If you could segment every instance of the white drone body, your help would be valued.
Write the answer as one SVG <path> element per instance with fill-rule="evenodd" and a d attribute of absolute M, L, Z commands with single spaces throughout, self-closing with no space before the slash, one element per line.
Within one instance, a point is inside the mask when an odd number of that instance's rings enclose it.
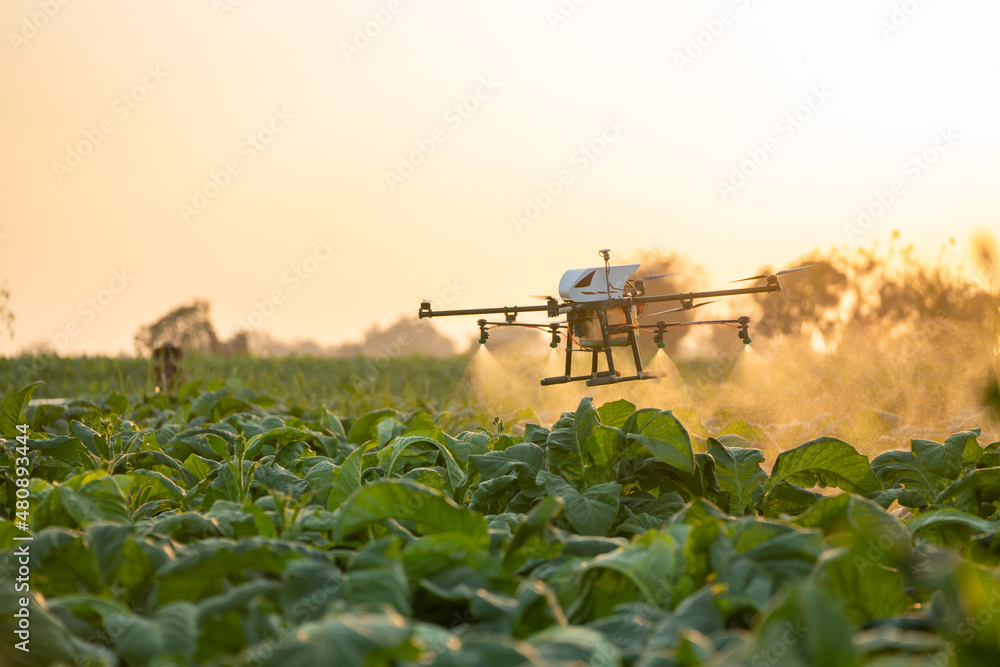
<path fill-rule="evenodd" d="M 622 298 L 627 279 L 639 268 L 638 264 L 603 267 L 576 269 L 565 272 L 559 284 L 559 293 L 561 298 L 566 301 L 577 302 L 591 302 Z"/>

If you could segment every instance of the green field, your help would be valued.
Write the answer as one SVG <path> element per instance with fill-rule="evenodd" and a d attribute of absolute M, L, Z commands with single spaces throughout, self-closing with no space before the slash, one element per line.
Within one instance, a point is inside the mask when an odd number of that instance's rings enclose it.
<path fill-rule="evenodd" d="M 18 568 L 16 520 L 30 523 L 30 655 L 16 650 L 20 594 L 6 583 L 0 591 L 0 628 L 4 660 L 31 665 L 430 665 L 440 667 L 484 665 L 720 665 L 994 665 L 1000 655 L 1000 443 L 981 442 L 978 430 L 955 433 L 939 442 L 916 439 L 872 458 L 845 441 L 827 437 L 785 447 L 772 459 L 746 437 L 680 419 L 672 412 L 618 400 L 597 405 L 588 397 L 548 426 L 523 423 L 514 436 L 500 420 L 462 431 L 469 418 L 423 409 L 334 412 L 325 407 L 351 373 L 319 386 L 303 377 L 293 400 L 257 392 L 251 385 L 276 379 L 247 373 L 238 384 L 192 382 L 176 394 L 141 397 L 142 365 L 83 360 L 76 381 L 104 389 L 92 368 L 119 369 L 120 392 L 53 405 L 28 405 L 34 386 L 8 394 L 0 407 L 4 483 L 0 489 L 0 566 L 11 583 Z M 290 360 L 270 366 L 286 383 L 304 371 Z M 443 362 L 442 386 L 455 380 Z"/>

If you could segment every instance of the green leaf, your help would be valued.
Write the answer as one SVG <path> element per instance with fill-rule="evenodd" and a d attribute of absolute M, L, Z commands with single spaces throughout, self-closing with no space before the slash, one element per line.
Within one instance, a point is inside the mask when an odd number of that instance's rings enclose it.
<path fill-rule="evenodd" d="M 447 480 L 446 491 L 450 496 L 461 484 L 464 474 L 451 452 L 441 443 L 430 437 L 418 435 L 396 437 L 392 444 L 392 451 L 387 470 L 387 476 L 392 476 L 399 457 L 410 447 L 421 444 L 429 445 L 437 449 L 444 461 L 447 474 Z"/>
<path fill-rule="evenodd" d="M 839 609 L 835 598 L 824 590 L 809 585 L 792 589 L 771 606 L 762 622 L 757 625 L 757 631 L 750 648 L 748 658 L 761 658 L 757 662 L 767 664 L 769 658 L 773 659 L 778 648 L 783 654 L 774 664 L 800 667 L 844 667 L 858 664 L 851 640 L 856 628 Z"/>
<path fill-rule="evenodd" d="M 263 449 L 269 447 L 275 450 L 291 442 L 307 438 L 306 433 L 297 428 L 285 426 L 283 427 L 272 429 L 266 432 L 252 437 L 246 444 L 246 450 L 244 455 L 246 459 L 252 459 L 262 452 Z"/>
<path fill-rule="evenodd" d="M 378 439 L 378 424 L 384 419 L 398 416 L 398 412 L 392 409 L 387 408 L 367 413 L 355 421 L 350 430 L 348 437 L 349 442 L 360 445 L 370 440 Z"/>
<path fill-rule="evenodd" d="M 162 661 L 165 657 L 182 657 L 189 660 L 195 649 L 200 629 L 196 626 L 197 608 L 193 604 L 186 602 L 177 602 L 160 608 L 151 619 L 133 615 L 121 615 L 115 619 L 121 631 L 114 638 L 116 651 L 131 665 L 147 665 L 156 660 Z"/>
<path fill-rule="evenodd" d="M 904 573 L 878 564 L 860 567 L 866 563 L 855 553 L 846 549 L 830 551 L 821 559 L 814 578 L 818 586 L 826 590 L 844 605 L 844 613 L 850 621 L 859 625 L 872 620 L 890 617 L 908 611 L 912 603 L 904 590 Z"/>
<path fill-rule="evenodd" d="M 346 438 L 347 436 L 341 421 L 336 415 L 329 410 L 325 410 L 322 422 L 323 427 L 331 434 L 338 438 Z"/>
<path fill-rule="evenodd" d="M 577 437 L 576 427 L 561 427 L 552 429 L 548 436 L 545 444 L 546 462 L 549 470 L 556 471 L 566 480 L 578 488 L 584 487 L 586 483 L 584 477 L 586 466 L 583 451 Z"/>
<path fill-rule="evenodd" d="M 456 504 L 435 490 L 408 480 L 392 479 L 366 485 L 343 505 L 334 538 L 339 542 L 370 524 L 388 519 L 412 522 L 420 534 L 432 534 L 442 532 L 460 532 L 488 544 L 486 519 Z"/>
<path fill-rule="evenodd" d="M 664 412 L 654 408 L 635 411 L 627 420 L 623 427 L 627 443 L 637 442 L 647 448 L 657 459 L 681 471 L 693 474 L 695 470 L 694 454 L 689 434 L 671 412 Z"/>
<path fill-rule="evenodd" d="M 262 667 L 313 667 L 319 665 L 336 665 L 340 667 L 378 667 L 391 665 L 416 664 L 421 652 L 413 640 L 413 630 L 405 617 L 394 611 L 384 610 L 376 613 L 354 612 L 336 614 L 299 626 L 291 637 L 276 648 L 270 639 L 250 648 L 249 655 L 262 656 L 254 662 Z"/>
<path fill-rule="evenodd" d="M 761 450 L 749 448 L 728 448 L 714 438 L 708 438 L 708 454 L 712 456 L 716 463 L 715 472 L 719 485 L 723 492 L 729 492 L 729 507 L 723 509 L 733 514 L 743 515 L 753 508 L 753 496 L 757 489 L 765 484 L 768 478 L 767 473 L 760 468 L 760 464 L 765 461 L 765 455 Z"/>
<path fill-rule="evenodd" d="M 913 454 L 927 470 L 949 481 L 957 480 L 965 467 L 976 464 L 982 458 L 984 451 L 976 441 L 981 432 L 977 429 L 952 435 L 942 444 L 924 440 L 911 440 L 911 450 Z"/>
<path fill-rule="evenodd" d="M 1000 467 L 973 469 L 942 491 L 934 500 L 934 505 L 953 504 L 957 509 L 974 514 L 978 514 L 983 504 L 989 505 L 1000 499 Z"/>
<path fill-rule="evenodd" d="M 867 458 L 858 452 L 850 444 L 834 438 L 822 437 L 779 454 L 772 469 L 766 488 L 772 489 L 781 482 L 785 481 L 807 488 L 816 485 L 823 487 L 835 486 L 844 490 L 861 494 L 871 494 L 882 490 L 882 485 L 874 474 Z"/>
<path fill-rule="evenodd" d="M 174 559 L 160 566 L 157 572 L 156 585 L 159 604 L 164 605 L 177 601 L 197 602 L 209 596 L 221 594 L 227 585 L 240 583 L 264 572 L 277 574 L 282 572 L 289 560 L 307 557 L 318 559 L 327 558 L 323 553 L 296 543 L 259 537 L 247 537 L 237 541 L 213 538 L 205 539 L 179 548 Z"/>
<path fill-rule="evenodd" d="M 582 535 L 606 536 L 614 523 L 618 510 L 622 486 L 617 483 L 608 483 L 596 485 L 585 490 L 581 493 L 560 477 L 547 472 L 541 472 L 537 481 L 544 484 L 546 492 L 550 497 L 563 498 L 566 517 L 577 532 Z"/>
<path fill-rule="evenodd" d="M 39 380 L 6 395 L 0 403 L 0 435 L 11 441 L 22 433 L 17 430 L 18 425 L 26 423 L 24 419 L 24 412 L 31 400 L 31 394 L 36 387 L 45 383 Z"/>
<path fill-rule="evenodd" d="M 58 486 L 55 490 L 63 507 L 79 526 L 86 527 L 89 523 L 97 521 L 115 521 L 123 523 L 131 523 L 131 516 L 128 510 L 126 501 L 114 478 L 106 476 L 84 484 L 77 492 L 65 485 Z"/>
<path fill-rule="evenodd" d="M 618 400 L 606 403 L 597 409 L 600 419 L 601 424 L 605 426 L 617 428 L 622 428 L 628 419 L 636 410 L 636 406 L 628 401 L 623 399 Z"/>
<path fill-rule="evenodd" d="M 91 428 L 80 422 L 75 420 L 71 420 L 70 424 L 73 435 L 81 440 L 84 445 L 94 454 L 104 460 L 109 460 L 111 457 L 105 437 L 99 434 Z"/>
<path fill-rule="evenodd" d="M 903 568 L 909 565 L 911 554 L 911 534 L 900 520 L 872 501 L 848 494 L 842 494 L 838 496 L 823 498 L 795 520 L 796 524 L 805 528 L 820 528 L 833 546 L 848 546 L 855 557 L 855 564 L 862 572 L 878 563 L 893 568 Z"/>
<path fill-rule="evenodd" d="M 185 490 L 161 473 L 151 470 L 137 469 L 128 474 L 133 483 L 130 495 L 133 498 L 139 497 L 143 490 L 148 489 L 148 493 L 142 496 L 143 501 L 158 499 L 166 499 L 181 500 L 185 495 Z"/>
<path fill-rule="evenodd" d="M 916 537 L 931 529 L 939 529 L 946 526 L 967 528 L 970 534 L 990 533 L 997 530 L 997 524 L 977 516 L 954 509 L 946 508 L 927 513 L 909 522 L 907 526 L 912 534 Z"/>
<path fill-rule="evenodd" d="M 567 627 L 555 626 L 529 637 L 528 642 L 536 648 L 546 664 L 575 665 L 598 665 L 602 667 L 617 667 L 621 665 L 621 656 L 615 644 L 596 631 L 583 627 Z"/>
<path fill-rule="evenodd" d="M 757 443 L 769 443 L 770 439 L 765 431 L 759 426 L 751 424 L 741 419 L 734 419 L 719 431 L 717 437 L 721 438 L 725 436 L 737 436 L 747 441 Z"/>
<path fill-rule="evenodd" d="M 369 444 L 359 446 L 344 460 L 339 469 L 339 474 L 333 483 L 327 503 L 327 508 L 330 512 L 336 509 L 353 493 L 361 488 L 361 474 L 363 457 L 366 452 L 375 447 L 377 443 L 371 442 Z"/>
<path fill-rule="evenodd" d="M 674 525 L 663 531 L 651 531 L 634 540 L 626 546 L 599 556 L 576 567 L 580 577 L 580 595 L 566 615 L 577 623 L 609 615 L 621 602 L 638 601 L 667 606 L 671 600 L 673 583 L 683 568 L 683 545 L 689 530 L 688 526 Z"/>
<path fill-rule="evenodd" d="M 799 515 L 806 511 L 825 496 L 804 489 L 796 485 L 784 481 L 775 485 L 765 496 L 761 510 L 764 516 L 770 518 L 779 518 L 782 514 Z"/>
<path fill-rule="evenodd" d="M 561 550 L 561 546 L 544 540 L 543 535 L 546 528 L 549 524 L 562 510 L 564 506 L 564 500 L 559 497 L 545 497 L 537 504 L 533 508 L 517 527 L 509 544 L 503 560 L 505 566 L 512 570 L 516 571 L 529 560 L 536 557 L 549 558 L 556 556 Z"/>

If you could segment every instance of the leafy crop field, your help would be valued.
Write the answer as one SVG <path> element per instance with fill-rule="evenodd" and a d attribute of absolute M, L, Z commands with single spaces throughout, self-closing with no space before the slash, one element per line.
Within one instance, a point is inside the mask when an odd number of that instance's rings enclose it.
<path fill-rule="evenodd" d="M 0 405 L 0 433 L 3 437 L 0 538 L 0 645 L 6 662 L 35 665 L 430 665 L 435 667 L 541 665 L 651 666 L 739 665 L 996 665 L 1000 656 L 1000 443 L 980 442 L 980 431 L 963 431 L 938 442 L 914 439 L 870 459 L 846 441 L 824 436 L 768 456 L 737 434 L 694 437 L 675 413 L 615 399 L 598 406 L 588 397 L 547 427 L 530 423 L 514 436 L 499 419 L 488 429 L 459 431 L 460 422 L 445 414 L 390 409 L 339 416 L 326 409 L 295 409 L 245 387 L 193 383 L 174 396 L 158 395 L 133 402 L 120 393 L 98 402 L 80 399 L 61 405 L 28 405 L 34 385 L 9 393 Z M 24 595 L 29 595 L 30 654 L 14 649 Z M 29 593 L 13 587 L 27 547 Z M 27 489 L 27 510 L 15 513 L 19 489 Z M 14 522 L 27 519 L 32 539 L 23 531 Z"/>

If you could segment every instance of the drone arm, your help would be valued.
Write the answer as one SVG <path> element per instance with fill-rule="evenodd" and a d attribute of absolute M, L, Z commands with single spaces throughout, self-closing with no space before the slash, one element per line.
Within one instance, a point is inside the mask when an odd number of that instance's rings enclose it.
<path fill-rule="evenodd" d="M 550 317 L 558 317 L 558 303 L 553 300 L 543 306 L 518 306 L 493 308 L 475 309 L 433 311 L 429 302 L 422 302 L 418 315 L 420 319 L 436 317 L 449 316 L 488 315 L 516 315 L 520 313 L 539 312 L 548 313 Z"/>
<path fill-rule="evenodd" d="M 751 294 L 774 292 L 780 291 L 780 285 L 775 281 L 774 283 L 756 287 L 690 293 L 636 297 L 632 300 L 638 304 L 678 301 L 689 301 L 695 299 L 736 296 Z"/>

